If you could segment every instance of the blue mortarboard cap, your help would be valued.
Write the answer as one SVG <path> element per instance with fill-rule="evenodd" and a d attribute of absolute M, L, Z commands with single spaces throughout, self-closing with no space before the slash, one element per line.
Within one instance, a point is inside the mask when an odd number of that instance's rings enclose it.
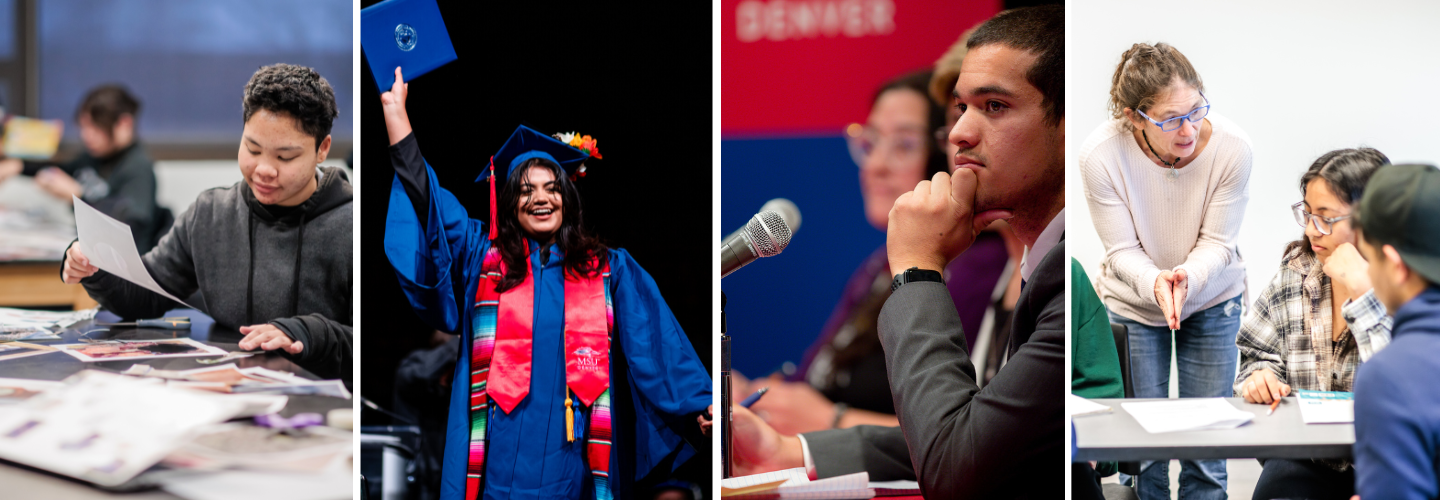
<path fill-rule="evenodd" d="M 521 124 L 493 157 L 496 175 L 502 183 L 511 171 L 526 160 L 534 158 L 541 158 L 554 162 L 568 173 L 574 174 L 588 156 L 586 153 L 559 140 L 536 131 Z M 488 164 L 474 182 L 486 180 L 491 175 Z"/>
<path fill-rule="evenodd" d="M 399 66 L 408 81 L 457 59 L 442 17 L 435 0 L 386 0 L 361 10 L 361 45 L 380 93 L 389 91 L 394 83 L 394 69 Z"/>

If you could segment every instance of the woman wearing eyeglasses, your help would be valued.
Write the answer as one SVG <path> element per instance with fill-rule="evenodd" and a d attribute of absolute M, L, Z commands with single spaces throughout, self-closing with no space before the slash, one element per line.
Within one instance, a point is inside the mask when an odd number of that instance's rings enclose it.
<path fill-rule="evenodd" d="M 1078 154 L 1089 210 L 1106 252 L 1095 287 L 1113 321 L 1128 328 L 1132 378 L 1136 398 L 1168 398 L 1172 338 L 1176 355 L 1180 397 L 1230 397 L 1237 356 L 1235 338 L 1240 325 L 1242 296 L 1246 290 L 1244 264 L 1234 243 L 1244 215 L 1252 157 L 1249 137 L 1237 125 L 1213 112 L 1200 76 L 1183 54 L 1166 43 L 1134 45 L 1122 55 L 1113 77 L 1109 103 L 1112 119 L 1100 125 L 1087 139 Z M 1226 498 L 1227 476 L 1223 460 L 1181 461 L 1180 499 Z M 1169 498 L 1168 461 L 1144 463 L 1136 485 L 1141 499 Z"/>
<path fill-rule="evenodd" d="M 1269 403 L 1295 389 L 1350 392 L 1358 365 L 1389 343 L 1392 320 L 1372 291 L 1366 264 L 1355 249 L 1357 237 L 1350 222 L 1353 203 L 1358 202 L 1371 175 L 1390 160 L 1374 148 L 1335 150 L 1319 157 L 1299 180 L 1303 200 L 1291 206 L 1296 222 L 1305 228 L 1302 238 L 1289 244 L 1272 281 L 1260 294 L 1236 338 L 1242 360 L 1233 392 L 1251 403 Z M 1348 461 L 1271 459 L 1263 461 L 1264 469 L 1257 483 L 1253 498 L 1349 499 L 1354 493 L 1354 469 Z"/>

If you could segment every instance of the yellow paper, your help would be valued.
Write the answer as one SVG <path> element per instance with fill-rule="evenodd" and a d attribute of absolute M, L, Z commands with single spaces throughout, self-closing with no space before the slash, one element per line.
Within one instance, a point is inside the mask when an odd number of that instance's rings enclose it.
<path fill-rule="evenodd" d="M 3 140 L 3 152 L 6 157 L 26 159 L 48 159 L 54 156 L 58 148 L 62 132 L 62 122 L 18 117 L 12 117 L 6 122 Z"/>

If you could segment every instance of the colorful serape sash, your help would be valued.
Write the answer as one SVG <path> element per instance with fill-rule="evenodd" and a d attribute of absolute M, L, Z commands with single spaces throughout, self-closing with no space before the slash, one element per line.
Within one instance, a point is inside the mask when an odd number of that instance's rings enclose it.
<path fill-rule="evenodd" d="M 471 430 L 466 489 L 466 499 L 479 499 L 484 469 L 486 436 L 489 401 L 493 400 L 507 414 L 528 394 L 530 377 L 533 331 L 534 284 L 527 257 L 527 273 L 521 284 L 503 293 L 496 293 L 495 288 L 504 276 L 504 265 L 497 248 L 493 247 L 487 252 L 482 268 L 483 274 L 476 296 L 471 366 Z M 606 292 L 610 271 L 607 263 L 596 277 L 565 276 L 565 345 L 567 390 L 566 407 L 567 436 L 571 442 L 575 437 L 573 414 L 576 403 L 569 398 L 572 392 L 580 403 L 591 408 L 586 445 L 597 500 L 611 500 L 612 496 L 608 481 L 609 457 L 612 436 L 609 382 L 609 353 L 610 333 L 613 329 L 613 307 Z"/>

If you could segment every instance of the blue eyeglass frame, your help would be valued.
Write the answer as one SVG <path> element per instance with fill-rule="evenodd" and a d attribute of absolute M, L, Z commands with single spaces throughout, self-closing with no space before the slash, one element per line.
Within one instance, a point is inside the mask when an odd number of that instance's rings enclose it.
<path fill-rule="evenodd" d="M 1193 109 L 1188 113 L 1168 119 L 1163 122 L 1157 121 L 1147 115 L 1142 111 L 1136 110 L 1137 113 L 1159 127 L 1163 133 L 1176 130 L 1182 125 L 1177 120 L 1187 119 L 1198 110 L 1204 109 L 1205 112 L 1200 119 L 1204 119 L 1208 114 L 1211 104 L 1207 97 L 1203 93 L 1197 91 L 1205 101 L 1205 105 Z M 1167 128 L 1167 123 L 1176 122 L 1171 128 Z M 1201 120 L 1191 120 L 1193 124 Z"/>

